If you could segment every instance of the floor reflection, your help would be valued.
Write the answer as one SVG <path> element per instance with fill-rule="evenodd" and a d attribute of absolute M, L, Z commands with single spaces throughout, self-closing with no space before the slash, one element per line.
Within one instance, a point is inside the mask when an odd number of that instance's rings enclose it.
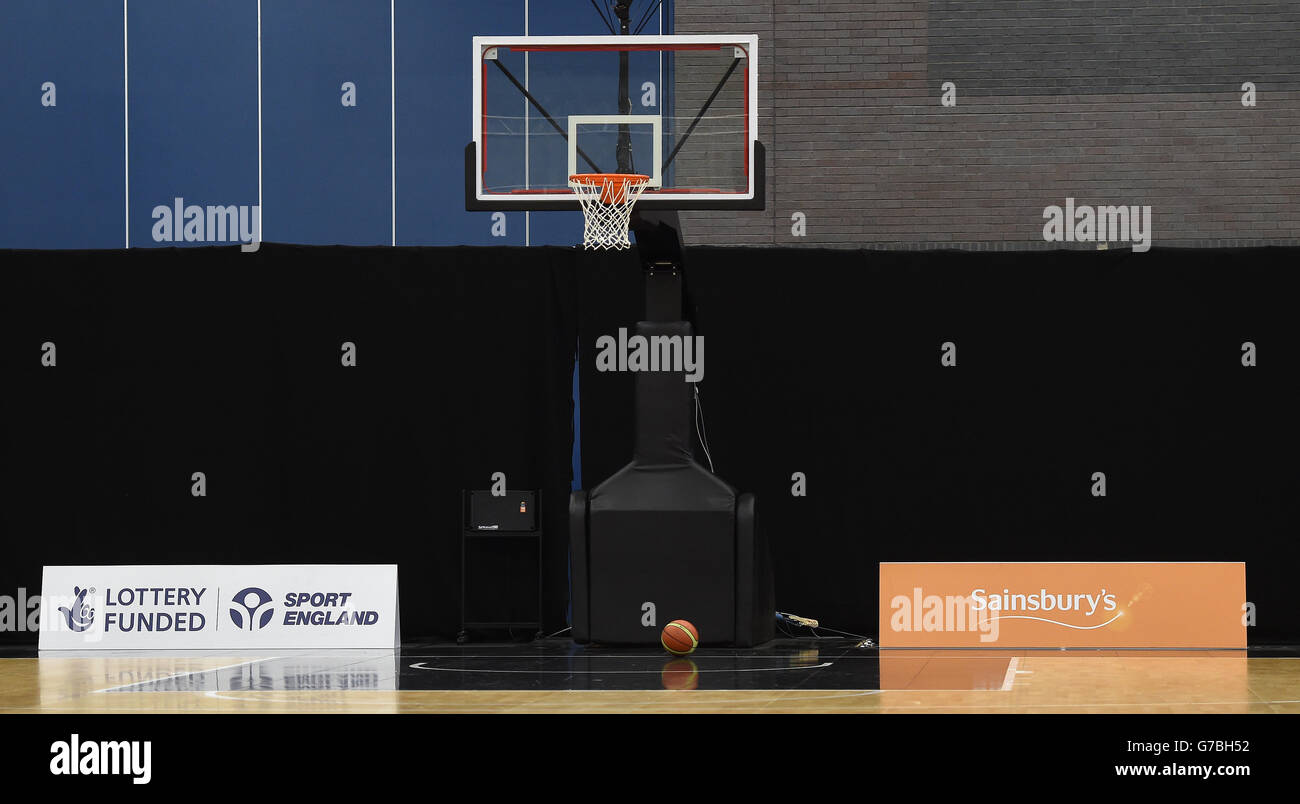
<path fill-rule="evenodd" d="M 261 657 L 178 656 L 138 652 L 78 657 L 42 654 L 38 663 L 42 689 L 88 693 L 215 692 L 297 692 L 651 690 L 694 691 L 750 690 L 774 692 L 797 690 L 965 691 L 1022 692 L 1044 677 L 1058 677 L 1060 683 L 1085 682 L 1095 692 L 1139 682 L 1155 686 L 1193 685 L 1242 695 L 1247 681 L 1247 654 L 1237 651 L 1098 651 L 878 650 L 840 639 L 777 640 L 755 649 L 701 649 L 686 657 L 674 657 L 658 649 L 585 646 L 558 639 L 529 643 L 465 645 L 443 644 L 409 645 L 399 652 L 303 652 Z M 75 670 L 63 658 L 75 658 Z"/>
<path fill-rule="evenodd" d="M 156 669 L 139 666 L 149 661 L 141 657 L 118 657 L 117 662 L 137 665 L 137 672 L 150 677 L 144 680 L 117 685 L 100 691 L 108 693 L 171 692 L 344 691 L 396 691 L 399 674 L 399 655 L 390 652 L 371 656 L 357 656 L 324 654 L 254 659 L 229 665 L 156 677 Z"/>

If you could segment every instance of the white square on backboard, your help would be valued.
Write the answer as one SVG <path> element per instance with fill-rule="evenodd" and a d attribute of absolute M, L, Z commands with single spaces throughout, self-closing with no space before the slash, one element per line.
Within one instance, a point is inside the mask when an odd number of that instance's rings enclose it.
<path fill-rule="evenodd" d="M 661 188 L 662 142 L 662 120 L 660 115 L 569 115 L 568 120 L 568 175 L 580 173 L 577 169 L 577 128 L 582 125 L 604 125 L 609 124 L 648 125 L 652 126 L 652 170 L 647 186 L 648 190 Z"/>

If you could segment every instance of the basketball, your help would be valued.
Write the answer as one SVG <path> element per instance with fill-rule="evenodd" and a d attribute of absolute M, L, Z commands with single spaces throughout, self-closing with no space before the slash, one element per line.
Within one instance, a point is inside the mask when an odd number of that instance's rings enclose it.
<path fill-rule="evenodd" d="M 686 620 L 674 620 L 664 627 L 661 637 L 661 644 L 668 652 L 678 656 L 692 653 L 699 644 L 699 633 L 695 626 Z"/>

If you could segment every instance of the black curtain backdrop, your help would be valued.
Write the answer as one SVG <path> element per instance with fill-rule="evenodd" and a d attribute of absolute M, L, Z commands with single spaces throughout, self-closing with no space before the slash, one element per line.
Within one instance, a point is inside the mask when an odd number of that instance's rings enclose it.
<path fill-rule="evenodd" d="M 1258 624 L 1247 637 L 1257 644 L 1300 641 L 1297 452 L 1299 448 L 1295 271 L 1300 249 L 1002 253 L 695 248 L 685 258 L 697 330 L 705 339 L 704 413 L 716 472 L 740 489 L 757 493 L 759 523 L 772 535 L 778 608 L 857 633 L 876 635 L 878 561 L 1108 561 L 1245 560 L 1249 599 L 1258 606 Z M 630 376 L 595 372 L 593 334 L 612 333 L 635 315 L 638 277 L 599 270 L 579 280 L 584 340 L 581 367 L 584 482 L 591 487 L 624 463 L 631 451 Z M 1248 339 L 1259 347 L 1259 366 L 1243 368 L 1241 346 Z M 1091 497 L 1091 475 L 1101 470 L 1107 477 L 1107 497 Z M 940 366 L 940 344 L 956 343 L 958 366 Z M 806 473 L 808 496 L 791 497 L 792 473 Z"/>
<path fill-rule="evenodd" d="M 113 252 L 0 252 L 0 595 L 39 591 L 43 563 L 399 563 L 405 636 L 451 636 L 458 624 L 460 489 L 488 487 L 493 471 L 506 472 L 511 487 L 543 491 L 547 628 L 563 628 L 567 595 L 564 518 L 570 479 L 572 345 L 581 342 L 583 477 L 593 487 L 631 457 L 631 375 L 595 372 L 593 343 L 641 316 L 641 278 L 636 257 L 553 248 L 360 249 L 266 246 L 253 255 L 226 248 Z M 1300 612 L 1292 601 L 1296 565 L 1297 338 L 1293 321 L 1297 249 L 1000 253 L 695 248 L 687 252 L 691 307 L 705 344 L 704 410 L 716 472 L 741 489 L 758 493 L 760 520 L 774 544 L 778 606 L 853 632 L 876 634 L 876 567 L 880 560 L 1244 560 L 1259 619 L 1251 643 L 1300 641 Z M 357 343 L 358 368 L 340 367 L 342 342 Z M 1241 343 L 1257 343 L 1260 366 L 1241 367 Z M 957 368 L 939 365 L 942 342 L 957 343 Z M 791 497 L 791 473 L 807 474 L 808 497 Z M 40 345 L 57 344 L 58 367 L 41 367 Z M 206 472 L 208 497 L 189 495 L 194 471 Z M 1091 474 L 1107 475 L 1108 497 L 1091 497 Z M 32 641 L 32 634 L 2 633 L 0 641 Z"/>
<path fill-rule="evenodd" d="M 0 594 L 39 590 L 43 563 L 398 563 L 404 636 L 454 635 L 459 621 L 460 489 L 489 487 L 492 472 L 505 472 L 510 488 L 541 488 L 546 535 L 547 620 L 562 621 L 567 600 L 565 524 L 571 460 L 571 377 L 575 336 L 573 275 L 584 254 L 516 249 L 307 248 L 264 244 L 257 254 L 226 248 L 116 252 L 10 252 L 0 256 L 4 390 Z M 41 368 L 38 351 L 45 340 L 57 344 L 58 367 Z M 192 498 L 190 476 L 206 472 L 207 498 Z M 340 366 L 344 341 L 356 343 L 358 367 Z M 3 634 L 0 638 L 31 641 L 33 635 Z"/>

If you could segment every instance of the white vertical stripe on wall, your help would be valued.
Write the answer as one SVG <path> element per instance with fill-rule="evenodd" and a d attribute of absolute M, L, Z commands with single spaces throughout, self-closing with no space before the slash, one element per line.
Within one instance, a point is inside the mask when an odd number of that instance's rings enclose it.
<path fill-rule="evenodd" d="M 128 0 L 123 0 L 123 53 L 124 69 L 123 73 L 124 83 L 124 212 L 125 248 L 130 248 L 129 182 L 130 174 L 129 151 L 129 80 L 128 57 Z"/>
<path fill-rule="evenodd" d="M 261 0 L 257 1 L 257 93 L 258 165 L 258 230 L 255 236 L 257 242 L 265 241 L 265 219 L 263 201 L 263 142 L 262 131 L 263 127 L 262 112 L 262 49 Z"/>
<path fill-rule="evenodd" d="M 390 0 L 390 179 L 391 201 L 390 213 L 391 227 L 391 245 L 396 247 L 396 217 L 395 156 L 395 0 Z"/>

